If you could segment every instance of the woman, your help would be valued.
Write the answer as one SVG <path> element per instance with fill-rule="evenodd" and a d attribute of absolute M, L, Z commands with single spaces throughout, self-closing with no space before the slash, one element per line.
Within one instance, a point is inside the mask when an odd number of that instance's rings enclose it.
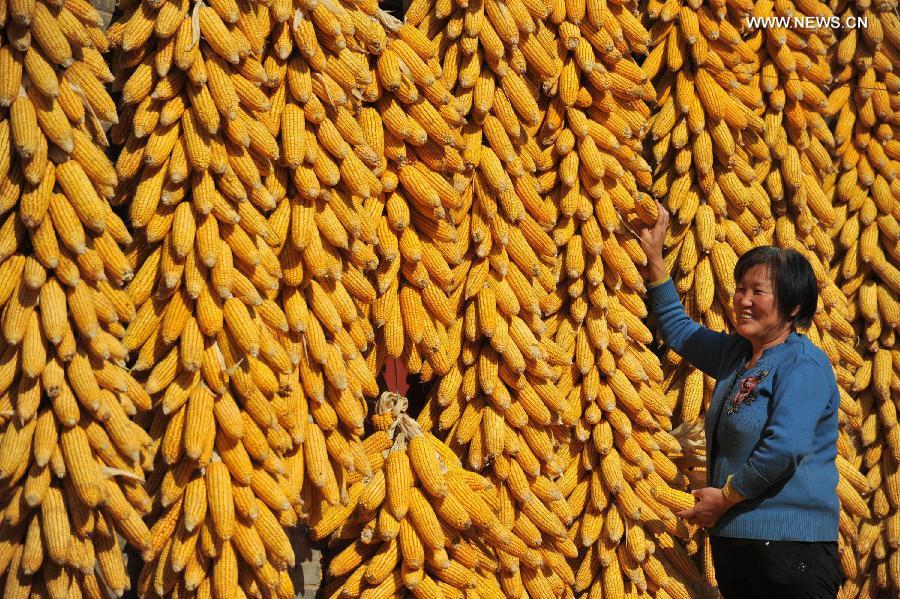
<path fill-rule="evenodd" d="M 666 344 L 694 366 L 718 381 L 706 418 L 707 460 L 707 487 L 694 491 L 696 506 L 677 515 L 709 530 L 719 590 L 728 599 L 740 597 L 835 598 L 842 579 L 837 551 L 839 504 L 836 489 L 838 477 L 836 466 L 839 392 L 827 355 L 794 329 L 808 326 L 816 309 L 818 295 L 815 277 L 809 262 L 797 251 L 766 247 L 754 248 L 739 259 L 735 269 L 736 288 L 733 300 L 736 335 L 708 330 L 688 317 L 664 265 L 662 252 L 669 214 L 658 204 L 659 218 L 653 227 L 643 229 L 640 236 L 648 258 L 649 302 Z"/>

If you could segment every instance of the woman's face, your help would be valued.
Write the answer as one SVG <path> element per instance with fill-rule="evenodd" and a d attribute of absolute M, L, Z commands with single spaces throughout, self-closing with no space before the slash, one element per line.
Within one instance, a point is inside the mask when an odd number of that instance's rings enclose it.
<path fill-rule="evenodd" d="M 751 341 L 766 342 L 778 337 L 788 328 L 788 323 L 779 313 L 774 292 L 774 286 L 766 265 L 757 265 L 748 269 L 737 283 L 733 299 L 733 306 L 737 332 L 742 336 Z"/>

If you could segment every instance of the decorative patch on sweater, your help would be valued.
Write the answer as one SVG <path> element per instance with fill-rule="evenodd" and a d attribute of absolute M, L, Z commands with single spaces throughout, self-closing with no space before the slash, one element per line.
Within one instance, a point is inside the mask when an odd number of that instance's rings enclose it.
<path fill-rule="evenodd" d="M 745 404 L 749 405 L 756 397 L 755 390 L 757 386 L 768 374 L 769 370 L 761 370 L 754 374 L 746 377 L 740 381 L 738 390 L 731 402 L 727 412 L 728 416 L 739 411 L 740 406 Z"/>

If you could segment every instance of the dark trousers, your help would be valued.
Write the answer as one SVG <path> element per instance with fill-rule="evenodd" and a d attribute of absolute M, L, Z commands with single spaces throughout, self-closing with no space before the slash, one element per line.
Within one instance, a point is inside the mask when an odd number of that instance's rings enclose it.
<path fill-rule="evenodd" d="M 843 581 L 836 542 L 762 541 L 711 536 L 711 543 L 713 560 L 720 592 L 727 599 L 834 599 Z"/>

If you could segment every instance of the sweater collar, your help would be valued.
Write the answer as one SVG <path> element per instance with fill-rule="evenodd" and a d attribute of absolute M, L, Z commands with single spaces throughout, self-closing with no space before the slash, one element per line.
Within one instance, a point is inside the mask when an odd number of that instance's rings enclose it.
<path fill-rule="evenodd" d="M 757 368 L 762 364 L 768 365 L 777 360 L 782 355 L 792 347 L 803 341 L 803 337 L 795 331 L 791 331 L 785 341 L 775 346 L 765 349 L 753 368 Z M 749 349 L 745 355 L 744 366 L 752 354 L 752 349 Z"/>

